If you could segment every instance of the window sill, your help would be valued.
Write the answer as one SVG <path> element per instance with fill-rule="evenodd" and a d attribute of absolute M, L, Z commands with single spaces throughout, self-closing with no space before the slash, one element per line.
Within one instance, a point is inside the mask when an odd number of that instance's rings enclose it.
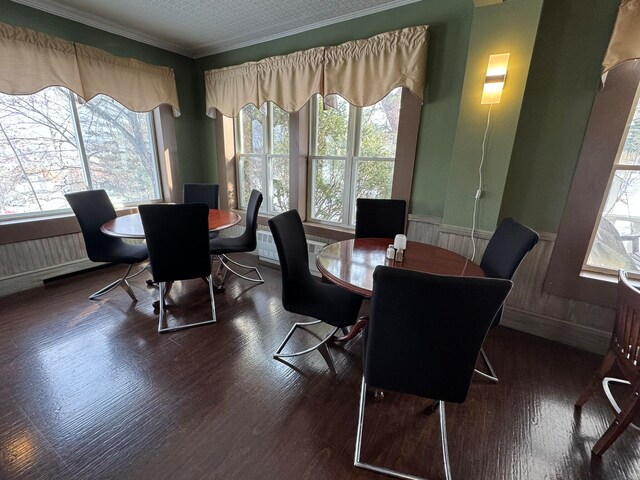
<path fill-rule="evenodd" d="M 80 228 L 74 214 L 72 213 L 64 213 L 34 218 L 25 218 L 13 220 L 7 220 L 0 223 L 0 245 L 28 241 L 57 236 L 72 234 L 80 232 Z M 137 212 L 137 207 L 124 207 L 116 210 L 117 215 L 120 216 Z"/>
<path fill-rule="evenodd" d="M 354 229 L 306 221 L 303 221 L 303 226 L 306 234 L 338 241 L 354 238 Z M 259 214 L 258 219 L 258 225 L 268 226 L 268 220 L 274 217 L 276 215 Z M 240 225 L 246 225 L 246 210 L 232 209 L 232 211 L 238 214 L 242 218 Z"/>

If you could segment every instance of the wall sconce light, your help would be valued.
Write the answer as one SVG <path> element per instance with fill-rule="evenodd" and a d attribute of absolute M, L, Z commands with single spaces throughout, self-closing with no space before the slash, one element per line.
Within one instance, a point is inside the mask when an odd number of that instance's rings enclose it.
<path fill-rule="evenodd" d="M 501 97 L 505 82 L 510 53 L 506 53 L 491 55 L 489 59 L 482 96 L 481 100 L 481 104 L 495 104 L 500 103 Z"/>

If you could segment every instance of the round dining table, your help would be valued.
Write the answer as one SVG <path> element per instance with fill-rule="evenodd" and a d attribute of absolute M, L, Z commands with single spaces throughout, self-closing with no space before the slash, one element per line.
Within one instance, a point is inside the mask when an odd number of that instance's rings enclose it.
<path fill-rule="evenodd" d="M 325 246 L 317 255 L 316 264 L 320 273 L 331 282 L 366 298 L 371 298 L 373 287 L 373 274 L 378 264 L 422 272 L 445 275 L 484 277 L 485 275 L 481 267 L 461 255 L 446 249 L 423 243 L 408 241 L 403 261 L 390 260 L 386 258 L 387 247 L 394 243 L 392 238 L 361 238 L 341 241 Z M 351 340 L 364 328 L 368 321 L 368 317 L 361 317 L 345 336 L 333 339 L 337 342 L 345 342 Z"/>
<path fill-rule="evenodd" d="M 393 239 L 387 238 L 360 238 L 341 241 L 325 246 L 319 253 L 316 260 L 316 264 L 320 273 L 330 281 L 354 293 L 370 299 L 373 288 L 373 272 L 378 265 L 383 265 L 417 271 L 444 275 L 485 277 L 482 268 L 461 255 L 449 250 L 432 245 L 412 241 L 408 241 L 402 262 L 386 259 L 386 251 L 388 246 L 393 243 Z"/>
<path fill-rule="evenodd" d="M 104 234 L 115 237 L 133 239 L 144 239 L 145 237 L 143 226 L 139 213 L 134 213 L 118 217 L 105 223 L 101 226 L 101 230 Z M 237 224 L 242 220 L 237 213 L 225 210 L 215 209 L 209 209 L 209 231 L 216 231 L 222 230 Z"/>

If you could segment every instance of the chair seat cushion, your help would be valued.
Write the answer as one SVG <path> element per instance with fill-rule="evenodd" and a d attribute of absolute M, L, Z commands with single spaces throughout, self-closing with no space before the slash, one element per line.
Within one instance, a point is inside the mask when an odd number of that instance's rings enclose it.
<path fill-rule="evenodd" d="M 363 298 L 359 295 L 350 292 L 336 285 L 323 283 L 318 279 L 311 277 L 311 281 L 299 285 L 299 290 L 293 301 L 289 301 L 288 295 L 283 295 L 283 304 L 288 311 L 315 318 L 335 327 L 346 327 L 356 323 Z"/>
<path fill-rule="evenodd" d="M 109 262 L 125 264 L 132 264 L 141 262 L 148 259 L 148 251 L 146 245 L 142 244 L 128 244 L 123 241 L 118 239 L 118 241 L 111 243 L 108 249 L 105 249 L 98 258 L 92 258 L 93 261 L 104 262 Z"/>
<path fill-rule="evenodd" d="M 210 253 L 216 255 L 220 255 L 230 253 L 236 253 L 252 251 L 254 248 L 248 248 L 246 240 L 241 236 L 237 237 L 218 237 L 210 240 Z"/>

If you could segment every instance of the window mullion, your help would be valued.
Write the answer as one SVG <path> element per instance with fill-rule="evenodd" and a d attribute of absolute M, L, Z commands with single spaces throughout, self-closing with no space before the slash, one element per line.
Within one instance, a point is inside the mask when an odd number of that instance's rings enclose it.
<path fill-rule="evenodd" d="M 357 141 L 356 137 L 356 133 L 359 129 L 361 114 L 361 109 L 349 104 L 348 130 L 347 139 L 347 155 L 345 167 L 345 182 L 343 198 L 343 224 L 347 226 L 352 225 L 352 206 L 355 201 L 355 188 L 356 182 L 354 177 L 356 169 L 354 163 L 354 159 Z"/>
<path fill-rule="evenodd" d="M 93 183 L 91 177 L 89 164 L 87 156 L 80 124 L 79 116 L 76 104 L 74 99 L 75 95 L 68 91 L 68 95 L 70 106 L 72 113 L 73 122 L 77 143 L 76 147 L 80 155 L 85 181 L 89 190 L 93 190 Z"/>
<path fill-rule="evenodd" d="M 271 102 L 268 102 L 267 105 L 265 118 L 263 124 L 263 135 L 265 140 L 264 144 L 263 163 L 263 187 L 267 200 L 266 205 L 268 213 L 272 211 L 271 176 L 270 154 L 272 153 L 272 140 L 272 113 L 273 111 Z"/>

